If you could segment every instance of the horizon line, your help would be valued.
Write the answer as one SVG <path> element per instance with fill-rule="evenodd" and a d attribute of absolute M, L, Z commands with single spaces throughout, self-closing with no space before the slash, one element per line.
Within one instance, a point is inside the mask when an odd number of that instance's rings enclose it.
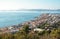
<path fill-rule="evenodd" d="M 25 10 L 60 10 L 60 9 L 16 9 L 14 10 L 0 10 L 1 11 L 14 11 Z"/>

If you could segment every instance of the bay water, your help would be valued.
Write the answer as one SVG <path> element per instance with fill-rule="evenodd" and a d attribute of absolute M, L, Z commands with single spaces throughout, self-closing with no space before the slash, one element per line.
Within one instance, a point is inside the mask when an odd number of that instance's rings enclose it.
<path fill-rule="evenodd" d="M 3 27 L 5 27 L 15 25 L 22 23 L 26 21 L 32 20 L 36 17 L 37 17 L 43 13 L 60 13 L 60 11 L 0 11 L 0 28 Z"/>

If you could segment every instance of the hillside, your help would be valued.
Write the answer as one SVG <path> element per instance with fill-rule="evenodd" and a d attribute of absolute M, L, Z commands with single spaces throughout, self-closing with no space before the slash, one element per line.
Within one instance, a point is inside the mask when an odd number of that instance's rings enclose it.
<path fill-rule="evenodd" d="M 52 14 L 46 13 L 48 14 L 41 14 L 41 15 L 37 17 L 33 20 L 26 22 L 24 22 L 24 23 L 13 26 L 9 27 L 3 28 L 0 29 L 0 39 L 60 39 L 60 14 L 55 13 L 57 14 Z"/>
<path fill-rule="evenodd" d="M 60 22 L 60 14 L 58 13 L 54 14 L 53 12 L 52 14 L 46 13 L 47 14 L 42 14 L 34 19 L 35 20 L 32 20 L 28 22 L 23 23 L 23 25 L 26 24 L 30 25 L 30 28 L 35 28 L 33 27 L 39 26 L 45 23 L 49 24 L 50 26 L 55 24 L 56 23 Z"/>

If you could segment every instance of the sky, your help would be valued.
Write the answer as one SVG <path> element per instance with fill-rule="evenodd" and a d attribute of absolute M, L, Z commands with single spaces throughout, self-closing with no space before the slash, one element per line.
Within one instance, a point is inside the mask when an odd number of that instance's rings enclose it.
<path fill-rule="evenodd" d="M 60 5 L 58 4 L 60 4 L 60 0 L 0 0 L 0 10 L 13 10 L 26 9 L 60 9 Z"/>

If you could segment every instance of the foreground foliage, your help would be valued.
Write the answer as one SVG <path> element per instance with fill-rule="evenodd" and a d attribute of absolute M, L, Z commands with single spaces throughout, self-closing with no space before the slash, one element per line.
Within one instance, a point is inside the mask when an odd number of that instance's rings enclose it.
<path fill-rule="evenodd" d="M 5 34 L 0 34 L 0 39 L 60 39 L 60 30 L 59 27 L 58 28 L 57 27 L 54 27 L 54 26 L 60 26 L 59 23 L 56 24 L 53 26 L 53 29 L 51 31 L 47 31 L 46 30 L 44 32 L 40 33 L 39 32 L 34 32 L 33 30 L 29 30 L 29 25 L 24 25 L 23 28 L 19 32 L 16 32 L 16 33 L 5 33 Z M 44 27 L 48 24 L 45 23 L 45 26 Z M 42 26 L 38 28 L 42 28 Z M 58 25 L 57 25 L 58 24 Z"/>

